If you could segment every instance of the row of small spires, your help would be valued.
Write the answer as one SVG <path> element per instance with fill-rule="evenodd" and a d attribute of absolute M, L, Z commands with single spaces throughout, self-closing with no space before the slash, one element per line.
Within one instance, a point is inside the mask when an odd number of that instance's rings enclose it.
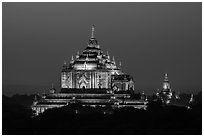
<path fill-rule="evenodd" d="M 73 62 L 74 60 L 74 58 L 72 54 L 71 61 L 69 62 Z M 114 57 L 113 55 L 112 61 L 116 64 Z M 122 66 L 122 64 L 120 60 L 119 65 L 121 68 Z M 109 60 L 110 58 L 107 50 L 107 55 Z M 64 61 L 64 65 L 66 65 L 67 64 L 65 60 Z M 79 55 L 78 51 L 77 53 L 77 57 Z M 87 56 L 88 58 L 88 53 Z"/>
<path fill-rule="evenodd" d="M 95 38 L 94 32 L 95 30 L 95 25 L 92 25 L 91 32 L 91 38 Z M 74 58 L 73 55 L 72 55 L 70 63 L 73 63 L 74 62 Z M 79 51 L 77 51 L 76 59 L 77 58 L 79 57 Z M 107 50 L 107 56 L 109 60 L 110 58 L 108 51 Z M 116 63 L 113 55 L 112 63 L 113 61 L 116 65 Z M 119 65 L 121 69 L 122 65 L 121 61 L 120 60 Z M 64 61 L 64 65 L 66 65 L 67 64 L 65 60 Z M 98 46 L 99 46 L 99 45 L 98 44 Z M 88 56 L 88 55 L 87 54 L 87 56 Z"/>

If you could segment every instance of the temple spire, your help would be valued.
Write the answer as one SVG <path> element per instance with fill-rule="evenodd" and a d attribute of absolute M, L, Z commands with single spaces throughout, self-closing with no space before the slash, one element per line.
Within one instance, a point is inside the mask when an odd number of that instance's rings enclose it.
<path fill-rule="evenodd" d="M 52 88 L 51 86 L 50 92 L 51 94 L 55 93 L 56 89 L 55 91 L 54 84 L 52 82 Z"/>
<path fill-rule="evenodd" d="M 113 62 L 115 66 L 116 64 L 114 57 L 113 55 L 112 63 Z"/>
<path fill-rule="evenodd" d="M 87 64 L 85 60 L 84 64 L 84 68 L 86 71 L 87 67 Z"/>
<path fill-rule="evenodd" d="M 65 60 L 64 61 L 62 68 L 62 72 L 66 72 L 67 68 L 67 64 Z"/>
<path fill-rule="evenodd" d="M 77 58 L 78 60 L 79 56 L 79 51 L 77 51 L 76 59 Z"/>
<path fill-rule="evenodd" d="M 168 75 L 169 74 L 165 73 L 165 81 L 168 81 Z"/>
<path fill-rule="evenodd" d="M 88 53 L 86 56 L 86 59 L 84 60 L 88 61 L 89 60 L 88 57 Z"/>
<path fill-rule="evenodd" d="M 74 63 L 74 59 L 73 55 L 72 55 L 70 63 Z"/>
<path fill-rule="evenodd" d="M 122 68 L 122 64 L 120 60 L 119 65 L 119 67 Z"/>
<path fill-rule="evenodd" d="M 95 28 L 95 26 L 93 24 L 92 27 L 91 38 L 95 38 L 94 34 Z"/>
<path fill-rule="evenodd" d="M 109 52 L 107 50 L 107 55 L 108 59 L 110 59 Z"/>
<path fill-rule="evenodd" d="M 64 65 L 66 65 L 66 61 L 64 59 Z"/>
<path fill-rule="evenodd" d="M 172 90 L 170 88 L 170 84 L 168 79 L 168 75 L 169 74 L 165 73 L 165 76 L 163 84 L 163 89 L 166 90 Z"/>

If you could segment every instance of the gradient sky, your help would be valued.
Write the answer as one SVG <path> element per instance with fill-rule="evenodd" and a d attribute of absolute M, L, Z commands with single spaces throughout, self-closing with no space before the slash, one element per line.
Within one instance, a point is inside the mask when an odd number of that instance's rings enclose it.
<path fill-rule="evenodd" d="M 95 33 L 97 40 L 105 54 L 108 50 L 110 55 L 114 56 L 118 65 L 121 60 L 124 71 L 134 77 L 136 91 L 143 90 L 150 93 L 162 87 L 162 82 L 164 78 L 164 73 L 168 72 L 171 85 L 173 90 L 184 92 L 202 90 L 202 3 L 138 3 L 133 3 L 2 3 L 3 19 L 2 74 L 3 85 L 51 85 L 51 82 L 60 87 L 60 74 L 64 59 L 69 62 L 72 55 L 76 55 L 77 51 L 81 53 L 86 46 L 91 34 L 91 27 L 93 23 L 96 26 Z"/>

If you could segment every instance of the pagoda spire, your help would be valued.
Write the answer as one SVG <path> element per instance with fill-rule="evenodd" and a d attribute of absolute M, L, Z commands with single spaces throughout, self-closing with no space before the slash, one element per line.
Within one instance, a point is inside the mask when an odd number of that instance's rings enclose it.
<path fill-rule="evenodd" d="M 116 64 L 114 57 L 113 55 L 112 63 L 113 62 L 115 66 Z"/>
<path fill-rule="evenodd" d="M 66 61 L 64 59 L 64 65 L 66 65 Z"/>
<path fill-rule="evenodd" d="M 95 26 L 93 24 L 92 27 L 91 38 L 95 38 L 94 34 L 95 28 Z"/>
<path fill-rule="evenodd" d="M 76 58 L 79 58 L 79 51 L 77 51 L 77 53 Z"/>
<path fill-rule="evenodd" d="M 122 68 L 122 64 L 120 60 L 119 65 L 119 67 Z"/>
<path fill-rule="evenodd" d="M 84 68 L 86 71 L 87 67 L 87 64 L 85 60 L 84 64 Z"/>
<path fill-rule="evenodd" d="M 165 73 L 165 77 L 164 81 L 168 81 L 168 75 L 169 74 Z"/>
<path fill-rule="evenodd" d="M 50 92 L 51 94 L 55 93 L 56 89 L 55 91 L 54 84 L 52 82 L 52 88 L 51 86 Z"/>
<path fill-rule="evenodd" d="M 189 103 L 193 102 L 194 98 L 193 94 L 191 94 L 191 99 L 190 97 Z"/>
<path fill-rule="evenodd" d="M 170 90 L 170 84 L 168 78 L 168 74 L 166 73 L 165 72 L 165 76 L 163 84 L 163 89 L 166 90 Z"/>
<path fill-rule="evenodd" d="M 109 52 L 107 50 L 107 55 L 108 59 L 110 59 Z"/>
<path fill-rule="evenodd" d="M 73 55 L 72 55 L 70 63 L 74 63 L 74 59 Z"/>
<path fill-rule="evenodd" d="M 88 61 L 89 59 L 88 58 L 88 54 L 86 54 L 86 59 L 84 60 Z"/>
<path fill-rule="evenodd" d="M 64 61 L 62 68 L 62 72 L 66 72 L 67 68 L 67 64 L 65 60 Z"/>

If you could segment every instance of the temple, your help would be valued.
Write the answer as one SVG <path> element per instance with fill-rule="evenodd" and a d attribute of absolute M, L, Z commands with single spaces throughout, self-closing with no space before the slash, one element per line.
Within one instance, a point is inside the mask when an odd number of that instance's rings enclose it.
<path fill-rule="evenodd" d="M 158 97 L 162 100 L 163 103 L 168 104 L 169 104 L 172 99 L 176 98 L 176 97 L 175 93 L 174 95 L 170 87 L 170 83 L 168 79 L 168 74 L 166 73 L 164 74 L 164 78 L 163 85 L 161 91 L 157 93 Z"/>
<path fill-rule="evenodd" d="M 120 91 L 127 91 L 134 90 L 134 84 L 133 79 L 131 76 L 124 73 L 123 72 L 121 66 L 121 62 L 119 67 L 117 66 L 114 57 L 111 61 L 109 54 L 103 54 L 103 52 L 100 47 L 97 40 L 96 39 L 94 34 L 95 28 L 96 27 L 92 26 L 91 38 L 89 39 L 87 47 L 84 50 L 81 55 L 80 53 L 79 55 L 79 51 L 74 59 L 73 55 L 70 62 L 68 66 L 65 61 L 64 63 L 61 75 L 61 84 L 62 92 L 68 92 L 73 90 L 71 89 L 111 89 L 117 92 Z"/>
<path fill-rule="evenodd" d="M 99 106 L 103 107 L 109 105 L 113 107 L 123 107 L 146 108 L 147 101 L 144 100 L 132 99 L 131 96 L 134 92 L 134 82 L 132 76 L 129 75 L 123 72 L 121 62 L 117 65 L 114 57 L 111 58 L 108 52 L 104 54 L 95 36 L 95 26 L 93 25 L 91 29 L 91 36 L 86 47 L 81 54 L 77 51 L 76 57 L 72 56 L 68 65 L 65 60 L 61 72 L 61 89 L 59 93 L 52 87 L 49 94 L 43 96 L 38 100 L 34 101 L 32 106 L 32 110 L 35 111 L 36 115 L 43 112 L 47 109 L 51 108 L 60 107 L 74 103 L 78 103 L 84 106 Z"/>
<path fill-rule="evenodd" d="M 190 95 L 190 94 L 186 96 L 186 95 L 180 97 L 180 95 L 174 91 L 172 91 L 168 77 L 168 75 L 166 72 L 164 75 L 164 80 L 162 85 L 162 89 L 157 91 L 156 96 L 155 98 L 155 95 L 153 101 L 159 101 L 159 102 L 161 101 L 163 106 L 173 106 L 186 107 L 188 109 L 192 109 L 192 104 L 194 99 L 193 98 L 193 94 Z"/>

